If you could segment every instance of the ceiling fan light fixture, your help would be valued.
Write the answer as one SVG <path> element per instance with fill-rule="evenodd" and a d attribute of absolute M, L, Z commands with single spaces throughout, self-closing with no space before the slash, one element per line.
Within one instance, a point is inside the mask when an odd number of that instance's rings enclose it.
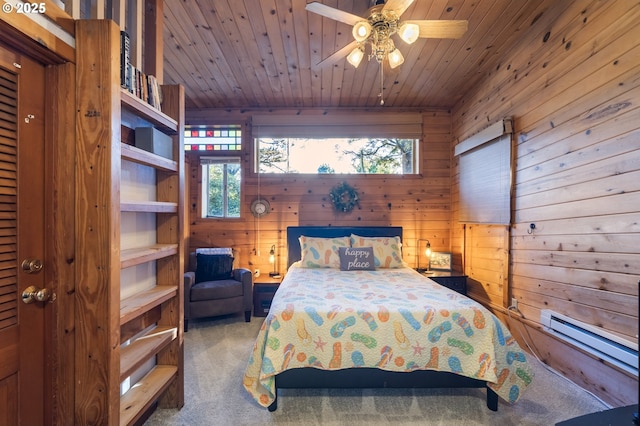
<path fill-rule="evenodd" d="M 372 29 L 371 24 L 367 21 L 358 21 L 353 27 L 352 32 L 354 39 L 358 42 L 362 42 L 366 40 L 370 36 Z"/>
<path fill-rule="evenodd" d="M 348 62 L 353 66 L 357 68 L 364 56 L 364 52 L 362 48 L 359 46 L 355 48 L 351 51 L 351 52 L 347 57 Z"/>
<path fill-rule="evenodd" d="M 323 4 L 317 1 L 308 2 L 305 9 L 309 11 L 340 22 L 352 25 L 352 33 L 355 40 L 322 61 L 321 64 L 333 63 L 346 55 L 349 63 L 354 67 L 358 67 L 365 55 L 366 46 L 370 45 L 369 61 L 374 57 L 380 68 L 380 105 L 384 105 L 384 61 L 388 60 L 390 68 L 394 69 L 404 63 L 404 56 L 395 46 L 392 37 L 396 33 L 406 44 L 412 44 L 419 38 L 460 38 L 467 31 L 468 23 L 462 20 L 444 20 L 440 21 L 424 20 L 400 21 L 400 17 L 416 0 L 369 0 L 371 6 L 369 10 L 369 16 L 365 18 Z M 349 51 L 355 45 L 354 49 Z"/>
<path fill-rule="evenodd" d="M 418 24 L 405 22 L 401 24 L 398 31 L 400 38 L 408 44 L 412 44 L 419 38 L 420 30 Z"/>
<path fill-rule="evenodd" d="M 396 48 L 390 52 L 389 52 L 388 56 L 389 64 L 392 69 L 395 68 L 400 65 L 404 62 L 404 58 L 401 52 Z"/>

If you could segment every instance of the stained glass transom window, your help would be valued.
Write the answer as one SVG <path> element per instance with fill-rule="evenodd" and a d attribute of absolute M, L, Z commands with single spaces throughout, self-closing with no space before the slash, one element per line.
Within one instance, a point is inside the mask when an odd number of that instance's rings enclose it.
<path fill-rule="evenodd" d="M 228 125 L 224 126 L 192 127 L 185 129 L 184 140 L 185 151 L 203 151 L 207 152 L 218 151 L 237 151 L 241 150 L 242 144 L 242 133 L 240 125 Z"/>

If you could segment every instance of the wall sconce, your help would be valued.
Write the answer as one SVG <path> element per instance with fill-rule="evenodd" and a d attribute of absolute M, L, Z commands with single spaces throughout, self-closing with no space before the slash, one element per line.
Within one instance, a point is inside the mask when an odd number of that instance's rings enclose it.
<path fill-rule="evenodd" d="M 434 271 L 431 270 L 431 253 L 432 255 L 431 246 L 429 240 L 425 239 L 417 239 L 417 266 L 416 270 L 421 273 L 432 274 Z M 426 270 L 422 265 L 421 259 L 423 256 L 426 257 Z"/>
<path fill-rule="evenodd" d="M 269 261 L 273 266 L 273 270 L 269 274 L 270 277 L 275 278 L 279 278 L 280 276 L 279 272 L 277 272 L 276 267 L 276 252 L 275 245 L 272 245 L 269 254 Z"/>

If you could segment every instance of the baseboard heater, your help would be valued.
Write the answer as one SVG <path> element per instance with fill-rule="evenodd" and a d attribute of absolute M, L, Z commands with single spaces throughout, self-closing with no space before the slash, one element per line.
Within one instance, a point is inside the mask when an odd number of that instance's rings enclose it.
<path fill-rule="evenodd" d="M 627 340 L 604 330 L 552 311 L 546 309 L 541 311 L 541 324 L 546 327 L 548 331 L 560 338 L 600 358 L 605 360 L 638 377 L 638 344 Z"/>

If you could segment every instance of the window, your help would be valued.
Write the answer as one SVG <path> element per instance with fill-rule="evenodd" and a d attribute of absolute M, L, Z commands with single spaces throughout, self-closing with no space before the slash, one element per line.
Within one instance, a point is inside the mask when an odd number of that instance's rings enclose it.
<path fill-rule="evenodd" d="M 192 151 L 237 151 L 241 150 L 242 145 L 241 141 L 242 133 L 240 125 L 214 125 L 216 126 L 190 127 L 185 130 L 184 141 L 185 151 L 189 152 Z"/>
<path fill-rule="evenodd" d="M 220 157 L 201 157 L 202 177 L 202 218 L 240 218 L 241 170 L 240 158 Z"/>
<path fill-rule="evenodd" d="M 260 173 L 314 173 L 419 174 L 418 165 L 419 142 L 422 135 L 422 115 L 418 113 L 386 113 L 327 115 L 269 115 L 252 117 L 252 131 L 255 142 L 256 171 Z"/>
<path fill-rule="evenodd" d="M 309 138 L 261 138 L 256 140 L 259 169 L 259 173 L 299 173 L 386 174 L 416 174 L 415 159 L 418 143 L 418 139 L 405 139 L 333 138 L 329 139 Z"/>
<path fill-rule="evenodd" d="M 454 150 L 454 154 L 459 156 L 459 177 L 460 185 L 459 204 L 460 208 L 459 217 L 460 222 L 469 223 L 500 224 L 511 224 L 511 190 L 512 186 L 511 169 L 512 154 L 511 146 L 512 124 L 511 119 L 504 119 L 491 126 L 457 145 Z"/>
<path fill-rule="evenodd" d="M 242 134 L 241 125 L 230 125 L 192 126 L 185 129 L 184 140 L 185 151 L 199 158 L 201 168 L 202 182 L 201 205 L 201 218 L 240 218 L 241 182 L 241 165 L 240 158 L 235 156 L 242 148 Z"/>

